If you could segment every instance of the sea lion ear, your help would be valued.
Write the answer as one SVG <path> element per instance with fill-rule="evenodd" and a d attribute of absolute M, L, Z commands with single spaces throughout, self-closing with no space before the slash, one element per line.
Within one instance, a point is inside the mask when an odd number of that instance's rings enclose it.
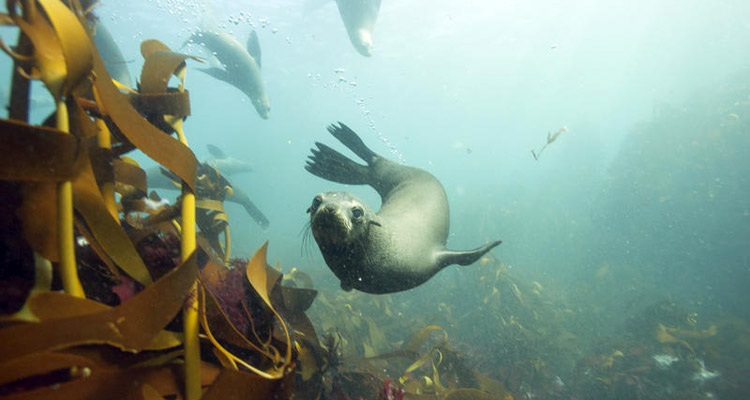
<path fill-rule="evenodd" d="M 374 225 L 380 227 L 382 227 L 382 225 L 381 221 L 379 217 L 375 217 L 369 221 L 369 224 Z"/>

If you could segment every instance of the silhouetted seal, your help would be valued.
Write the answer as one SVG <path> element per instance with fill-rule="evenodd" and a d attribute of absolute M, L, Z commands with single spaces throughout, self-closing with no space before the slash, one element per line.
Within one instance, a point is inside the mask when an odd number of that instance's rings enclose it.
<path fill-rule="evenodd" d="M 251 101 L 261 118 L 268 119 L 270 115 L 270 103 L 261 71 L 261 50 L 256 31 L 251 31 L 246 48 L 241 45 L 233 36 L 218 30 L 204 29 L 193 34 L 185 43 L 192 42 L 205 45 L 222 65 L 213 67 L 198 69 L 218 79 L 225 81 L 243 92 Z"/>
<path fill-rule="evenodd" d="M 374 294 L 396 292 L 410 289 L 422 284 L 443 268 L 453 264 L 468 265 L 502 242 L 496 241 L 470 251 L 454 251 L 445 249 L 449 228 L 449 208 L 445 191 L 439 181 L 431 174 L 423 170 L 398 164 L 381 157 L 366 147 L 356 133 L 342 123 L 328 127 L 328 131 L 358 156 L 367 162 L 366 166 L 357 163 L 322 143 L 316 142 L 317 149 L 313 149 L 305 168 L 313 174 L 328 180 L 345 184 L 370 185 L 381 195 L 382 208 L 376 214 L 361 198 L 345 192 L 329 192 L 317 194 L 309 208 L 311 230 L 328 266 L 340 280 L 342 289 L 347 290 L 355 289 Z"/>
<path fill-rule="evenodd" d="M 352 44 L 361 55 L 368 57 L 372 55 L 372 35 L 379 13 L 381 0 L 336 0 L 340 14 L 348 35 Z"/>

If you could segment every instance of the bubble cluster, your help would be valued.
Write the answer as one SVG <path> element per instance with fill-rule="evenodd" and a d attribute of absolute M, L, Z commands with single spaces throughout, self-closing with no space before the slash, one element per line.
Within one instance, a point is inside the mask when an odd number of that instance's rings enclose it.
<path fill-rule="evenodd" d="M 203 1 L 195 0 L 156 0 L 156 4 L 159 9 L 163 10 L 168 14 L 175 17 L 188 28 L 193 21 L 193 26 L 205 18 L 207 13 L 211 14 L 210 10 Z M 245 11 L 238 11 L 217 22 L 217 27 L 222 30 L 246 25 L 254 29 L 258 26 L 262 29 L 270 28 L 272 33 L 278 33 L 280 29 L 271 25 L 271 21 L 265 17 L 258 17 L 254 19 L 252 13 Z M 287 42 L 291 44 L 291 39 L 287 37 Z M 228 30 L 228 33 L 232 34 L 234 33 Z M 188 31 L 193 31 L 191 27 Z"/>
<path fill-rule="evenodd" d="M 334 69 L 329 78 L 324 78 L 321 73 L 308 73 L 307 76 L 312 82 L 312 86 L 335 91 L 350 96 L 353 103 L 358 109 L 361 116 L 370 130 L 385 146 L 394 158 L 403 164 L 406 160 L 389 138 L 379 130 L 372 112 L 368 105 L 368 99 L 373 100 L 374 96 L 363 96 L 360 92 L 359 85 L 357 81 L 347 76 L 346 68 L 340 67 Z"/>

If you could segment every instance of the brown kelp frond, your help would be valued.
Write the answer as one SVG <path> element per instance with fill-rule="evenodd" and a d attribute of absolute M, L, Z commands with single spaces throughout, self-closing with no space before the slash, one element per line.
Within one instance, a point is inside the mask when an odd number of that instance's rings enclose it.
<path fill-rule="evenodd" d="M 325 350 L 326 359 L 328 368 L 332 368 L 334 369 L 340 366 L 342 362 L 341 358 L 340 349 L 341 334 L 337 331 L 335 332 L 330 332 L 324 335 L 322 339 L 321 347 Z"/>
<path fill-rule="evenodd" d="M 20 54 L 16 52 L 12 49 L 0 38 L 0 49 L 11 57 L 15 60 L 25 62 L 30 62 L 34 60 L 34 56 L 28 56 Z"/>
<path fill-rule="evenodd" d="M 0 177 L 4 198 L 11 199 L 2 211 L 14 216 L 15 235 L 0 235 L 4 247 L 29 256 L 18 259 L 0 279 L 25 278 L 25 304 L 6 309 L 0 319 L 0 395 L 10 398 L 110 398 L 113 392 L 126 397 L 198 399 L 202 388 L 210 386 L 205 399 L 243 392 L 248 399 L 292 397 L 297 357 L 307 357 L 320 348 L 313 327 L 304 314 L 316 296 L 314 289 L 281 286 L 281 274 L 265 264 L 265 246 L 241 271 L 227 268 L 230 251 L 228 221 L 222 202 L 232 186 L 212 166 L 199 165 L 188 145 L 182 122 L 190 113 L 189 93 L 184 86 L 186 60 L 196 58 L 176 53 L 153 39 L 142 45 L 145 61 L 139 90 L 118 87 L 109 75 L 89 35 L 87 18 L 94 18 L 92 2 L 87 2 L 85 11 L 78 0 L 9 1 L 0 21 L 20 27 L 19 46 L 0 45 L 16 64 L 9 112 L 15 120 L 0 120 L 0 137 L 6 157 L 0 160 Z M 183 192 L 178 204 L 170 205 L 148 189 L 145 172 L 124 153 L 138 149 L 168 169 Z M 52 128 L 28 125 L 28 80 L 41 79 L 58 104 Z M 50 292 L 52 261 L 67 293 Z M 176 88 L 168 85 L 173 74 L 179 81 Z M 26 271 L 36 271 L 37 279 L 27 277 Z M 318 371 L 316 362 L 305 371 Z M 198 336 L 199 323 L 206 335 Z"/>

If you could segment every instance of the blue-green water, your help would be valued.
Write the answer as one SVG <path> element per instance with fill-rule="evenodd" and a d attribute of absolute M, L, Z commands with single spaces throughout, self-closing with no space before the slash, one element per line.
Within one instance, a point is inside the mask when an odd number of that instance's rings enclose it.
<path fill-rule="evenodd" d="M 735 377 L 749 371 L 750 207 L 750 3 L 743 1 L 566 2 L 384 0 L 374 34 L 373 56 L 365 59 L 351 47 L 334 2 L 309 10 L 299 1 L 246 1 L 213 1 L 208 14 L 198 1 L 104 2 L 96 11 L 121 48 L 133 78 L 141 71 L 140 41 L 155 37 L 178 51 L 202 54 L 200 47 L 179 47 L 202 24 L 212 23 L 244 42 L 254 25 L 263 48 L 263 72 L 271 104 L 271 119 L 262 120 L 241 92 L 198 71 L 199 63 L 189 62 L 187 83 L 193 111 L 185 126 L 190 144 L 200 159 L 208 157 L 206 144 L 216 144 L 232 156 L 252 162 L 256 171 L 231 177 L 233 184 L 244 189 L 272 223 L 264 232 L 236 205 L 228 204 L 235 255 L 247 257 L 269 239 L 269 260 L 308 272 L 327 300 L 341 298 L 339 285 L 314 247 L 305 257 L 300 232 L 308 219 L 305 211 L 316 192 L 350 190 L 376 205 L 380 202 L 372 188 L 339 185 L 314 177 L 302 168 L 313 142 L 335 143 L 324 127 L 339 120 L 355 129 L 374 151 L 433 173 L 444 184 L 451 206 L 450 248 L 470 248 L 489 240 L 504 240 L 491 254 L 528 300 L 538 282 L 538 313 L 521 324 L 544 338 L 546 330 L 570 332 L 577 344 L 546 349 L 547 379 L 576 380 L 585 357 L 619 349 L 632 358 L 638 341 L 658 347 L 650 330 L 640 331 L 633 326 L 685 325 L 679 316 L 696 314 L 695 331 L 717 324 L 722 340 L 690 355 L 721 375 L 703 381 L 686 378 L 694 398 L 741 393 L 748 384 Z M 394 315 L 374 314 L 372 318 L 404 327 L 417 318 L 446 325 L 453 340 L 470 354 L 512 352 L 514 345 L 502 333 L 511 317 L 503 302 L 485 301 L 492 291 L 479 281 L 489 266 L 448 267 L 420 288 L 391 296 Z M 679 394 L 679 372 L 651 376 L 653 396 Z M 513 388 L 515 398 L 551 397 L 530 380 Z M 561 385 L 557 395 L 567 398 L 595 398 L 589 386 Z M 33 116 L 41 120 L 52 108 L 41 87 L 35 87 Z M 567 130 L 536 161 L 530 152 L 546 143 L 547 134 L 566 126 Z M 511 355 L 476 362 L 487 373 L 499 369 Z M 534 353 L 521 346 L 542 347 L 517 338 L 516 353 Z M 361 294 L 350 301 L 364 308 L 374 300 Z M 4 41 L 12 43 L 15 34 L 9 27 L 0 29 Z M 0 63 L 0 76 L 10 76 L 7 56 Z M 386 332 L 393 342 L 407 332 Z M 550 318 L 551 309 L 565 315 Z"/>

